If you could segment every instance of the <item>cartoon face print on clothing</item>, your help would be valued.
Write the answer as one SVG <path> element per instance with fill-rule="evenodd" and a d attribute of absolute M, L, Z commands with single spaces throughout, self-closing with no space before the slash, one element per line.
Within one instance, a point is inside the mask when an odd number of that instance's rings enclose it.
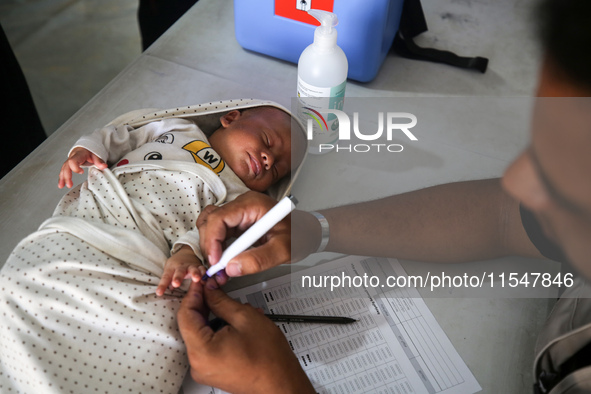
<path fill-rule="evenodd" d="M 162 160 L 163 155 L 159 152 L 153 151 L 154 152 L 149 152 L 149 153 L 145 155 L 144 160 Z"/>
<path fill-rule="evenodd" d="M 171 133 L 165 133 L 156 139 L 155 142 L 161 143 L 164 144 L 172 144 L 174 141 L 174 135 Z M 144 160 L 163 160 L 163 156 L 160 152 L 154 151 L 145 155 Z"/>
<path fill-rule="evenodd" d="M 183 148 L 191 153 L 196 163 L 203 165 L 212 169 L 215 173 L 219 175 L 221 171 L 223 171 L 225 164 L 220 156 L 211 146 L 204 142 L 196 140 L 189 143 L 183 146 Z"/>
<path fill-rule="evenodd" d="M 167 133 L 163 134 L 154 141 L 157 142 L 167 144 L 172 144 L 174 141 L 174 135 L 171 133 Z"/>

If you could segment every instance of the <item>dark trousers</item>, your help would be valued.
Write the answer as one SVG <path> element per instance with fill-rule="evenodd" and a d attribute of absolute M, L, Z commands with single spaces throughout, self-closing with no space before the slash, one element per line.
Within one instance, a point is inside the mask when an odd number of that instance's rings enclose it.
<path fill-rule="evenodd" d="M 35 106 L 24 75 L 8 41 L 3 29 L 0 24 L 0 84 L 4 104 L 0 104 L 0 128 L 3 138 L 3 142 L 0 146 L 0 178 L 6 174 L 41 143 L 45 140 L 46 136 Z"/>
<path fill-rule="evenodd" d="M 198 1 L 196 0 L 139 0 L 138 19 L 142 41 L 142 47 L 144 51 L 157 39 L 189 9 Z"/>

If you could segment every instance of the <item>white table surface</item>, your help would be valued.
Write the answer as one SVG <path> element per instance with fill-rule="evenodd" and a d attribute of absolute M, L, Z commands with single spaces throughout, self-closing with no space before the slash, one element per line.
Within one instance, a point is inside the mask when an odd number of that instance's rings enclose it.
<path fill-rule="evenodd" d="M 57 175 L 70 147 L 76 139 L 129 110 L 152 107 L 165 108 L 231 98 L 252 97 L 273 100 L 289 107 L 295 89 L 297 70 L 295 65 L 243 50 L 234 38 L 232 1 L 227 0 L 201 0 L 150 48 L 139 57 L 36 150 L 0 181 L 1 265 L 20 239 L 36 229 L 42 221 L 49 217 L 64 191 L 57 188 Z M 416 97 L 427 96 L 512 97 L 533 95 L 537 78 L 539 55 L 531 19 L 532 1 L 423 0 L 430 31 L 417 38 L 417 43 L 453 51 L 461 55 L 490 57 L 489 68 L 485 74 L 455 68 L 439 64 L 402 59 L 392 54 L 388 55 L 376 79 L 366 84 L 348 82 L 347 97 Z M 328 198 L 333 205 L 400 192 L 451 181 L 500 176 L 509 162 L 528 143 L 527 115 L 511 113 L 510 101 L 500 101 L 496 110 L 517 117 L 514 130 L 495 129 L 493 120 L 478 128 L 446 130 L 444 134 L 433 133 L 422 137 L 419 152 L 412 160 L 393 166 L 394 170 L 383 172 L 384 182 L 343 193 L 333 190 L 335 196 L 318 194 L 318 190 L 326 189 L 326 179 L 314 175 L 314 165 L 324 165 L 328 174 L 339 174 L 339 164 L 328 155 L 310 158 L 297 187 L 301 207 L 308 209 L 325 207 Z M 484 393 L 530 393 L 534 341 L 553 300 L 521 298 L 426 298 L 427 304 L 483 388 Z M 427 269 L 428 265 L 402 261 L 409 274 Z M 482 264 L 511 266 L 516 260 L 511 258 Z M 280 266 L 272 275 L 289 269 Z M 76 176 L 75 181 L 83 182 L 84 176 Z M 364 182 L 360 177 L 349 182 Z"/>

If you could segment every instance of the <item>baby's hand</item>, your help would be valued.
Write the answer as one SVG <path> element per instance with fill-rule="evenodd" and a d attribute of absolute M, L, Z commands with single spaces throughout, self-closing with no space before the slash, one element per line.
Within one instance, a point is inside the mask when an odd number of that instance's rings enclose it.
<path fill-rule="evenodd" d="M 72 171 L 81 174 L 85 171 L 80 166 L 86 163 L 93 164 L 98 168 L 102 170 L 107 168 L 107 164 L 101 159 L 93 153 L 82 147 L 76 147 L 71 153 L 62 166 L 59 176 L 58 188 L 62 189 L 64 185 L 71 189 L 72 185 Z"/>
<path fill-rule="evenodd" d="M 162 296 L 168 287 L 178 288 L 186 278 L 191 278 L 193 282 L 198 282 L 205 273 L 206 272 L 205 268 L 189 246 L 185 245 L 167 260 L 165 265 L 163 274 L 156 290 L 157 296 Z"/>

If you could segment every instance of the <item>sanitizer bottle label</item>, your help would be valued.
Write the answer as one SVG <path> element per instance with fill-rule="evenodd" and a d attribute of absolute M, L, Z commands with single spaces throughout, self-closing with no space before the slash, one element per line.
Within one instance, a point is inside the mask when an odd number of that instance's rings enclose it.
<path fill-rule="evenodd" d="M 332 109 L 342 110 L 344 105 L 344 100 L 346 80 L 339 85 L 327 88 L 318 87 L 308 84 L 298 77 L 297 93 L 300 100 L 299 116 L 301 120 L 307 128 L 310 149 L 309 153 L 320 153 L 319 144 L 334 144 L 338 138 L 338 118 L 333 114 L 326 111 Z M 328 150 L 324 149 L 322 151 L 326 152 Z"/>

